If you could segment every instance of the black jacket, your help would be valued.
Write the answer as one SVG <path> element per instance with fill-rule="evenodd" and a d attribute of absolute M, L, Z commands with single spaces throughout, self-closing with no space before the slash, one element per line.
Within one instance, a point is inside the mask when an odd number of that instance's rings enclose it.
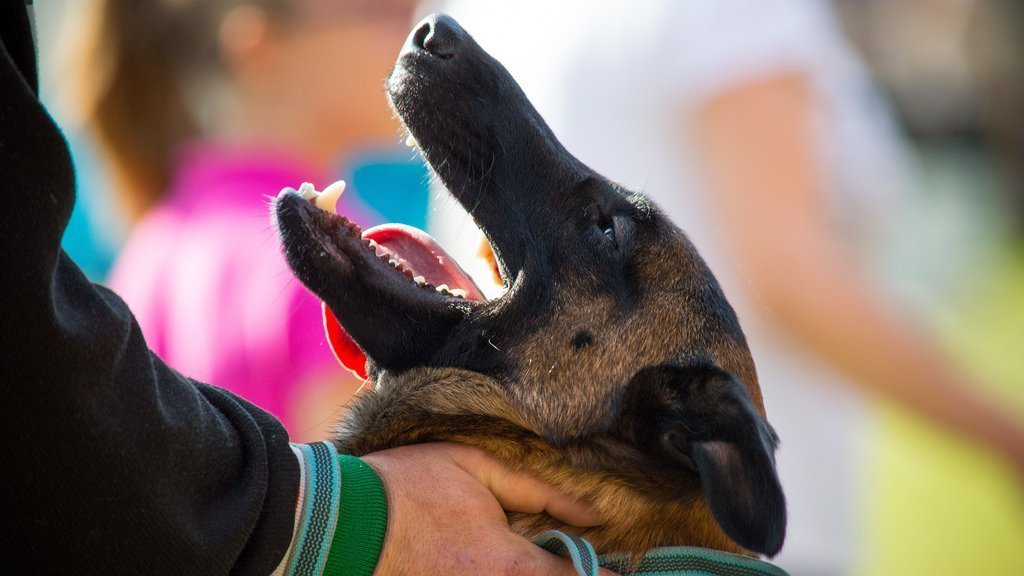
<path fill-rule="evenodd" d="M 273 417 L 226 391 L 187 379 L 169 368 L 149 350 L 130 310 L 115 293 L 89 282 L 59 246 L 74 202 L 75 179 L 68 147 L 60 131 L 38 100 L 35 54 L 23 0 L 0 0 L 0 369 L 0 572 L 15 574 L 164 574 L 271 573 L 290 543 L 299 472 L 284 429 Z"/>

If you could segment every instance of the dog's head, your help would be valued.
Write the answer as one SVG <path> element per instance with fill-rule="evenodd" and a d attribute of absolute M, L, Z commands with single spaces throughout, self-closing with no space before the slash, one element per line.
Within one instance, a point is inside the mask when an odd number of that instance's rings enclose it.
<path fill-rule="evenodd" d="M 506 291 L 499 299 L 477 301 L 413 281 L 426 248 L 438 255 L 426 242 L 392 241 L 391 256 L 379 256 L 344 218 L 318 210 L 296 193 L 282 193 L 275 210 L 289 262 L 298 277 L 327 303 L 368 358 L 371 375 L 380 380 L 417 366 L 456 367 L 484 374 L 498 381 L 531 429 L 555 446 L 569 446 L 597 436 L 614 437 L 639 449 L 652 463 L 653 472 L 699 488 L 724 533 L 748 550 L 774 555 L 782 545 L 786 509 L 773 462 L 777 438 L 765 420 L 755 369 L 738 321 L 712 274 L 685 235 L 642 195 L 625 189 L 589 169 L 563 148 L 502 65 L 487 54 L 452 18 L 441 15 L 428 17 L 413 30 L 388 81 L 388 97 L 440 180 L 481 227 L 492 246 Z M 457 271 L 445 276 L 464 285 Z"/>

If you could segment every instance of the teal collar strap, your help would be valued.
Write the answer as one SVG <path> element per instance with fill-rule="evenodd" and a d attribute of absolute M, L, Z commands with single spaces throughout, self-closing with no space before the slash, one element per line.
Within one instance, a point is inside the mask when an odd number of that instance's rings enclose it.
<path fill-rule="evenodd" d="M 600 566 L 626 576 L 789 576 L 785 571 L 765 561 L 729 553 L 704 548 L 688 547 L 668 547 L 652 549 L 636 566 L 625 556 L 606 555 L 598 557 L 590 543 L 583 539 L 557 531 L 549 531 L 540 535 L 534 543 L 552 552 L 570 558 L 580 576 L 597 576 L 597 567 Z"/>

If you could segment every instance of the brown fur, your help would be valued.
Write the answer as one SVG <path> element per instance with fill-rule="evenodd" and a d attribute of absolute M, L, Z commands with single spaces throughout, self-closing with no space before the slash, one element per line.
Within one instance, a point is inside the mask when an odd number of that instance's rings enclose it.
<path fill-rule="evenodd" d="M 409 371 L 361 395 L 349 408 L 337 430 L 335 444 L 341 452 L 360 455 L 402 445 L 436 441 L 451 441 L 480 448 L 514 470 L 526 471 L 566 493 L 593 503 L 605 523 L 600 527 L 581 530 L 566 526 L 548 515 L 511 514 L 510 519 L 514 531 L 531 539 L 547 529 L 567 530 L 590 540 L 597 550 L 640 554 L 654 547 L 680 543 L 748 554 L 723 534 L 700 499 L 699 481 L 686 488 L 691 497 L 680 501 L 668 501 L 657 496 L 664 491 L 657 479 L 641 472 L 645 458 L 637 449 L 610 438 L 597 438 L 584 444 L 555 447 L 529 429 L 498 383 L 479 374 L 450 368 L 422 368 Z"/>

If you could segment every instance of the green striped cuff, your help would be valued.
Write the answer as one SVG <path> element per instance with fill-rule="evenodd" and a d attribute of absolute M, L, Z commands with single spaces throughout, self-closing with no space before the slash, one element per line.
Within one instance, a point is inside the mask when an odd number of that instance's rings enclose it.
<path fill-rule="evenodd" d="M 296 514 L 296 528 L 288 555 L 275 573 L 290 576 L 370 576 L 376 565 L 386 532 L 387 522 L 386 496 L 380 479 L 370 467 L 356 457 L 338 454 L 333 445 L 327 442 L 309 444 L 292 444 L 300 465 L 301 476 Z"/>
<path fill-rule="evenodd" d="M 380 479 L 370 466 L 354 456 L 339 455 L 338 460 L 343 478 L 339 516 L 324 574 L 330 576 L 370 576 L 374 571 L 385 537 L 387 525 L 387 505 L 385 492 Z"/>

